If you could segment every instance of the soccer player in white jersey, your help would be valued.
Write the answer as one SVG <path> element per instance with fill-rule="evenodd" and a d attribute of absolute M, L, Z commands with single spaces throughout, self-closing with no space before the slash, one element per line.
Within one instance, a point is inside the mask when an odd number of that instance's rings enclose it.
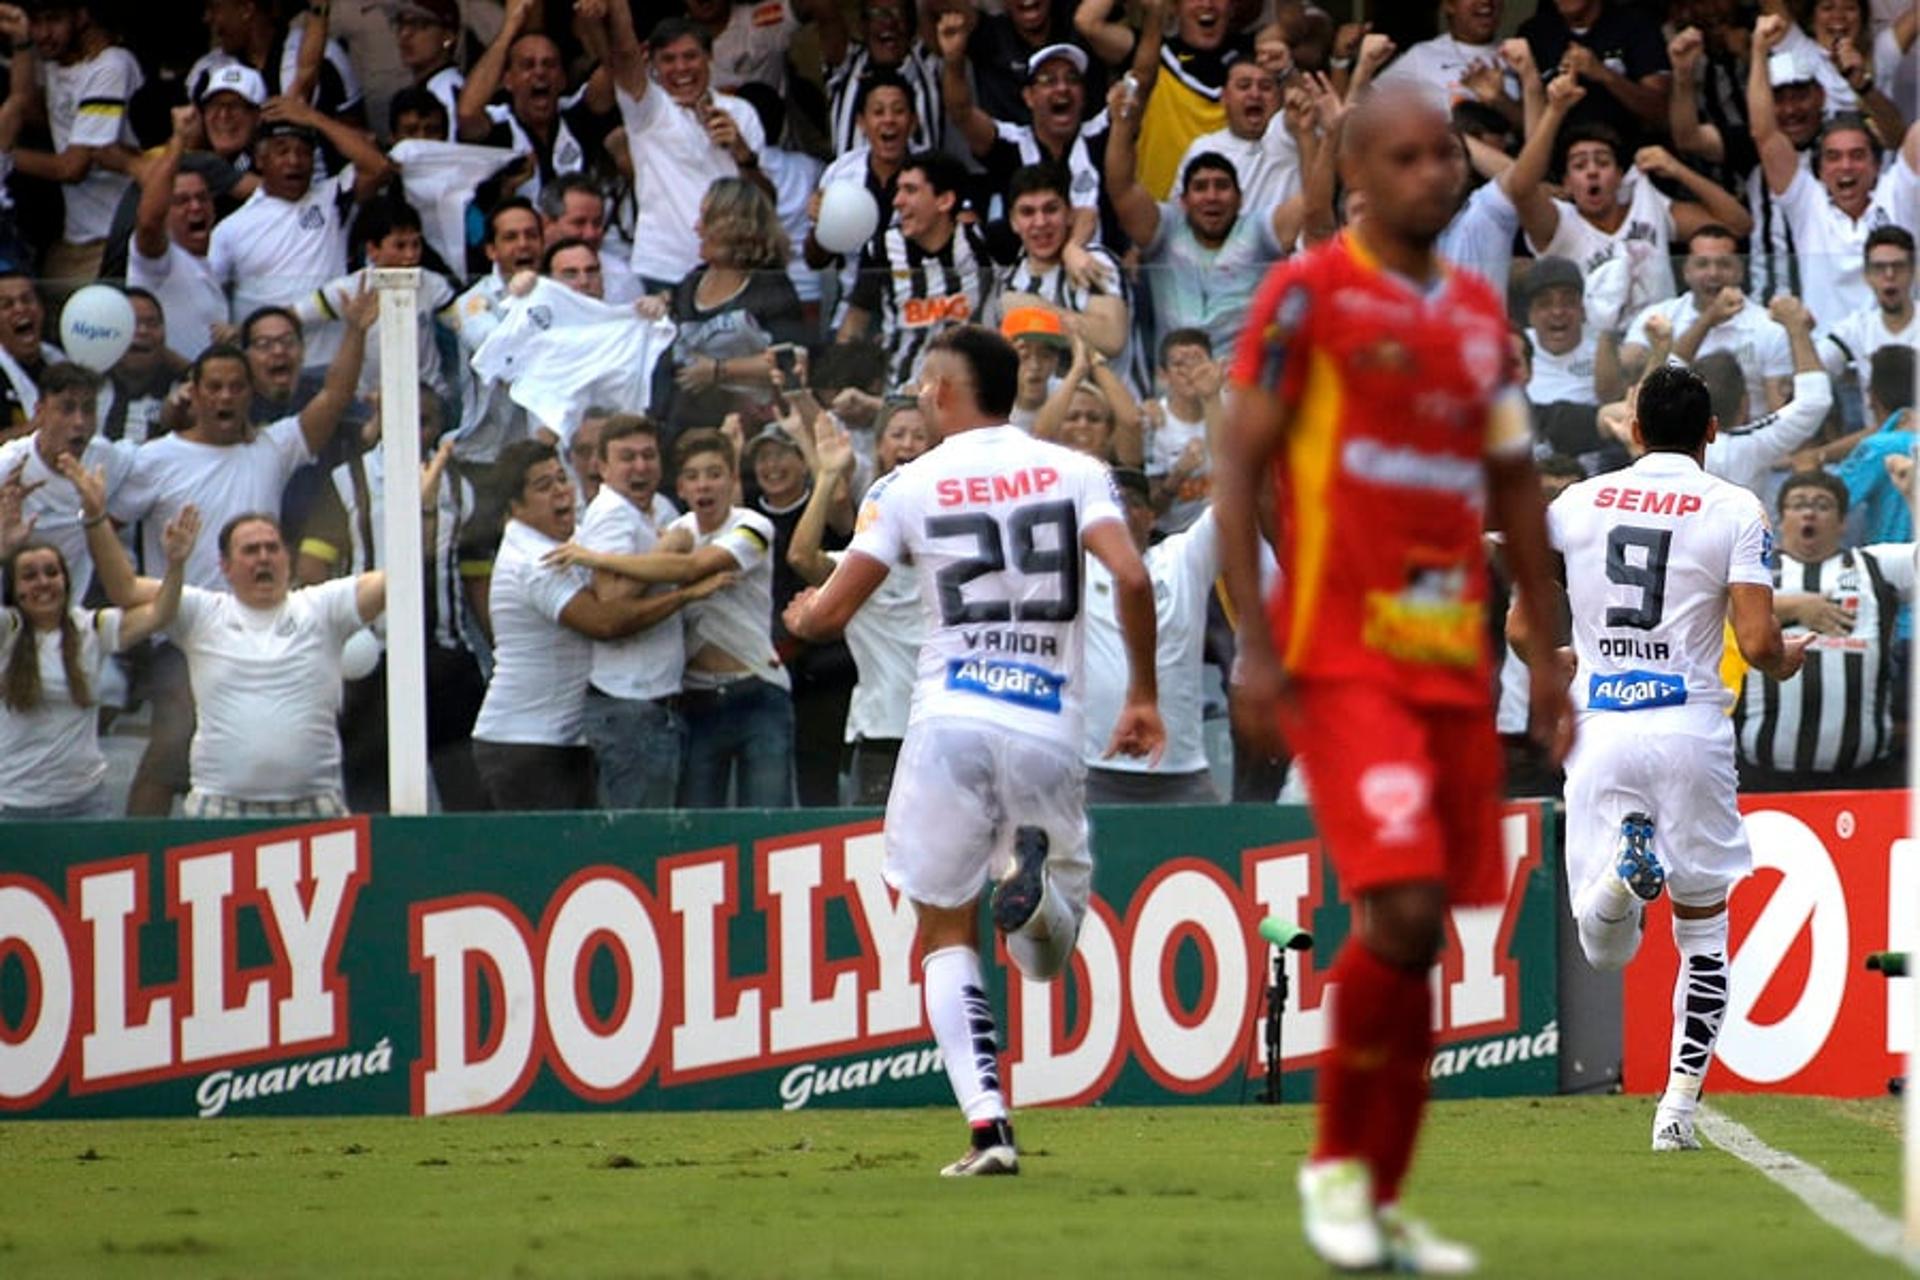
<path fill-rule="evenodd" d="M 1808 636 L 1785 640 L 1772 608 L 1771 533 L 1763 506 L 1754 493 L 1706 474 L 1701 461 L 1718 428 L 1705 384 L 1693 371 L 1666 365 L 1642 381 L 1631 430 L 1645 453 L 1633 466 L 1573 485 L 1547 510 L 1551 543 L 1563 558 L 1573 630 L 1573 701 L 1579 716 L 1577 742 L 1566 766 L 1568 888 L 1582 949 L 1600 971 L 1622 970 L 1638 950 L 1644 905 L 1667 892 L 1681 965 L 1676 982 L 1670 1078 L 1654 1115 L 1653 1150 L 1697 1149 L 1692 1120 L 1728 999 L 1727 894 L 1752 864 L 1737 806 L 1730 691 L 1719 676 L 1729 616 L 1740 653 L 1751 666 L 1778 681 L 1792 677 L 1802 664 Z M 1509 634 L 1523 654 L 1533 642 L 1517 610 L 1509 615 Z"/>
<path fill-rule="evenodd" d="M 834 638 L 898 562 L 914 564 L 930 618 L 885 821 L 887 880 L 912 900 L 918 917 L 927 1015 L 973 1137 L 967 1154 L 941 1171 L 948 1177 L 1018 1173 L 1018 1158 L 997 1071 L 996 1026 L 982 979 L 977 919 L 980 891 L 993 876 L 992 914 L 1016 965 L 1027 977 L 1046 981 L 1065 971 L 1088 903 L 1091 877 L 1080 753 L 1083 643 L 1081 553 L 1090 553 L 1110 570 L 1128 655 L 1130 683 L 1108 752 L 1157 757 L 1166 736 L 1157 709 L 1152 588 L 1102 464 L 1009 426 L 1019 361 L 1009 342 L 989 329 L 965 324 L 930 342 L 920 386 L 920 403 L 943 443 L 875 483 L 862 507 L 853 544 L 824 587 L 799 593 L 784 614 L 792 634 L 813 641 Z"/>

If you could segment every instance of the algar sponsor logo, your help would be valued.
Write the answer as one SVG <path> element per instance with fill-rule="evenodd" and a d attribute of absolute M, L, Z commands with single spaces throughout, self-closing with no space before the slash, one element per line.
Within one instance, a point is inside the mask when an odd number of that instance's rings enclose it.
<path fill-rule="evenodd" d="M 1605 710 L 1628 710 L 1681 705 L 1688 701 L 1685 680 L 1679 675 L 1636 671 L 1612 675 L 1593 675 L 1590 685 L 1588 703 L 1590 708 Z"/>
<path fill-rule="evenodd" d="M 951 689 L 979 694 L 1039 710 L 1057 713 L 1063 708 L 1062 694 L 1067 677 L 1030 664 L 992 661 L 978 658 L 950 659 L 947 686 Z"/>

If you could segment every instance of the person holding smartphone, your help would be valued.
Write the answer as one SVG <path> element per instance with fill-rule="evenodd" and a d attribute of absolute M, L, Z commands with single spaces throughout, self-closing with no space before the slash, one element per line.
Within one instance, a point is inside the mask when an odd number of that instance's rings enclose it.
<path fill-rule="evenodd" d="M 787 378 L 792 385 L 796 345 L 805 339 L 801 302 L 785 269 L 790 247 L 772 202 L 759 187 L 741 178 L 724 178 L 712 183 L 702 201 L 698 225 L 701 262 L 667 295 L 666 312 L 679 328 L 670 363 L 673 388 L 656 391 L 655 404 L 667 403 L 667 448 L 677 433 L 690 427 L 718 425 L 728 413 L 763 409 L 771 405 L 779 350 L 787 353 Z"/>

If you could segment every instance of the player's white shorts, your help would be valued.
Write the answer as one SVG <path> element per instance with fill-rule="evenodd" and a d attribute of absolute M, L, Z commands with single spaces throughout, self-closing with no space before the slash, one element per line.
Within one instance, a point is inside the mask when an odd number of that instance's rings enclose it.
<path fill-rule="evenodd" d="M 1751 871 L 1751 854 L 1736 801 L 1735 741 L 1730 719 L 1717 708 L 1688 706 L 1625 712 L 1589 712 L 1580 718 L 1575 746 L 1566 766 L 1567 858 L 1569 893 L 1575 897 L 1600 874 L 1611 874 L 1618 855 L 1621 819 L 1635 810 L 1651 814 L 1655 825 L 1654 849 L 1667 871 L 1667 890 L 1675 902 L 1704 907 L 1722 900 L 1735 882 Z"/>
<path fill-rule="evenodd" d="M 1085 804 L 1085 767 L 1077 750 L 979 721 L 950 717 L 925 719 L 909 727 L 896 766 L 885 817 L 886 880 L 914 901 L 946 909 L 964 906 L 1011 868 L 1016 827 L 1040 826 L 1049 837 L 1048 890 L 1071 908 L 1076 925 L 1083 918 L 1091 890 L 1091 862 Z"/>

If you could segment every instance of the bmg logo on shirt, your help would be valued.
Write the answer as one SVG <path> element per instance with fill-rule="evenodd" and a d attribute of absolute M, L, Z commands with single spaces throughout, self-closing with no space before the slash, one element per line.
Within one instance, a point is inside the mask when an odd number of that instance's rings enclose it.
<path fill-rule="evenodd" d="M 968 298 L 964 294 L 945 297 L 927 298 L 906 298 L 901 303 L 901 322 L 905 327 L 914 328 L 929 327 L 944 323 L 963 323 L 971 317 L 971 308 Z"/>
<path fill-rule="evenodd" d="M 313 230 L 321 228 L 325 222 L 325 215 L 319 207 L 310 205 L 301 212 L 298 220 L 301 228 L 307 230 Z"/>

